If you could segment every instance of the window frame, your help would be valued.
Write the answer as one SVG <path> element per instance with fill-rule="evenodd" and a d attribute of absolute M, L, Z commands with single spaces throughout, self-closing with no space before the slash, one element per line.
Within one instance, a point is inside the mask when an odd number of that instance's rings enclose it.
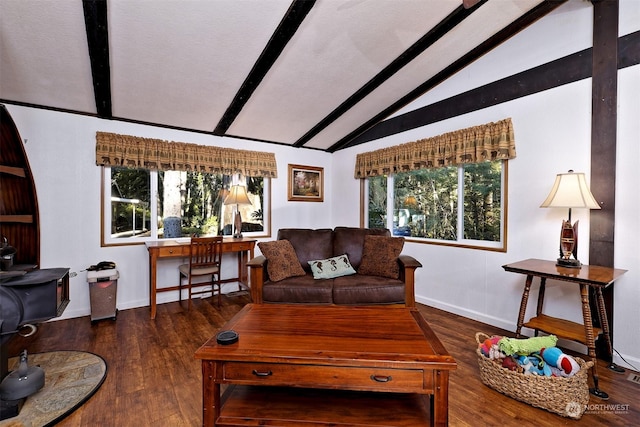
<path fill-rule="evenodd" d="M 100 217 L 100 233 L 101 247 L 139 245 L 151 242 L 167 240 L 188 241 L 189 236 L 179 237 L 158 237 L 158 226 L 157 221 L 150 221 L 150 230 L 151 235 L 147 237 L 137 237 L 134 239 L 111 238 L 111 231 L 112 220 L 111 215 L 111 167 L 105 166 L 101 166 Z M 267 238 L 271 236 L 271 178 L 264 177 L 263 202 L 264 206 L 263 211 L 263 231 L 255 232 L 243 232 L 243 237 L 254 238 Z M 158 171 L 150 170 L 150 202 L 154 207 L 150 210 L 157 213 L 158 203 Z M 231 235 L 225 235 L 225 237 L 231 237 Z"/>
<path fill-rule="evenodd" d="M 464 164 L 458 165 L 458 195 L 457 218 L 457 240 L 452 241 L 409 236 L 404 236 L 406 241 L 418 243 L 474 249 L 499 252 L 507 252 L 508 208 L 508 159 L 502 161 L 501 186 L 501 216 L 500 241 L 496 242 L 468 239 L 464 239 Z M 360 219 L 361 227 L 367 227 L 369 223 L 368 213 L 369 191 L 368 178 L 360 179 Z M 387 183 L 386 227 L 393 233 L 393 220 L 394 184 L 394 174 L 386 175 Z"/>

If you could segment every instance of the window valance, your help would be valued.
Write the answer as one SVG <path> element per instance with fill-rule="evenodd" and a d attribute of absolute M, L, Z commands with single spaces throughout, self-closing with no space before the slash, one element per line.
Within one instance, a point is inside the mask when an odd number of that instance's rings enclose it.
<path fill-rule="evenodd" d="M 165 170 L 196 171 L 210 173 L 217 173 L 229 175 L 238 173 L 245 176 L 277 178 L 277 167 L 274 153 L 270 153 L 199 145 L 190 143 L 176 142 L 103 132 L 96 132 L 96 165 Z"/>
<path fill-rule="evenodd" d="M 490 160 L 511 159 L 516 157 L 514 135 L 512 122 L 510 118 L 493 122 L 403 144 L 365 153 L 357 154 L 354 178 L 358 179 L 426 168 L 433 168 L 480 162 Z"/>

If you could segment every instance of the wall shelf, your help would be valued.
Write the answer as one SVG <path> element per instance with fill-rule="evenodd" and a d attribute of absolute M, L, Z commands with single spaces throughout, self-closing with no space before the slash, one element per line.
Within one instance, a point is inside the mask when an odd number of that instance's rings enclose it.
<path fill-rule="evenodd" d="M 19 223 L 32 224 L 34 221 L 33 215 L 0 215 L 0 223 Z"/>
<path fill-rule="evenodd" d="M 17 249 L 13 259 L 13 265 L 40 265 L 40 238 L 38 204 L 35 185 L 22 139 L 12 118 L 5 106 L 0 104 L 0 189 L 0 238 L 4 242 L 5 237 L 7 243 Z"/>
<path fill-rule="evenodd" d="M 2 173 L 24 178 L 26 177 L 26 173 L 23 167 L 16 167 L 10 166 L 0 165 L 0 173 Z"/>

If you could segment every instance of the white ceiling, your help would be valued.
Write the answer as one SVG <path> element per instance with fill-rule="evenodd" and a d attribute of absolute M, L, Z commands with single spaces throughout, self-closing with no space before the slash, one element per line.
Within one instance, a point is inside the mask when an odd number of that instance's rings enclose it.
<path fill-rule="evenodd" d="M 525 14 L 542 15 L 536 8 L 543 0 L 484 0 L 467 9 L 461 0 L 139 0 L 85 0 L 90 17 L 106 10 L 106 28 L 84 14 L 82 1 L 60 0 L 1 0 L 0 5 L 0 101 L 155 125 L 331 151 L 338 150 L 376 121 L 393 112 L 387 109 L 403 100 L 410 101 L 453 72 L 449 66 L 462 58 L 462 67 L 520 29 L 525 24 L 513 23 Z M 90 55 L 91 38 L 86 34 L 93 34 L 105 44 Z M 481 45 L 497 34 L 492 45 Z"/>

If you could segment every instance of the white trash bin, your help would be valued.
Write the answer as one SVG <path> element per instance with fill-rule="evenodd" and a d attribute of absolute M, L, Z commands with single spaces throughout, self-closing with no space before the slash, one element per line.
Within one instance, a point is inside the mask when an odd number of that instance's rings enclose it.
<path fill-rule="evenodd" d="M 117 288 L 117 281 L 119 274 L 116 269 L 107 269 L 98 271 L 89 271 L 87 274 L 87 279 L 89 286 L 90 293 L 91 319 L 92 322 L 104 319 L 109 319 L 116 320 L 117 314 L 116 302 Z"/>

